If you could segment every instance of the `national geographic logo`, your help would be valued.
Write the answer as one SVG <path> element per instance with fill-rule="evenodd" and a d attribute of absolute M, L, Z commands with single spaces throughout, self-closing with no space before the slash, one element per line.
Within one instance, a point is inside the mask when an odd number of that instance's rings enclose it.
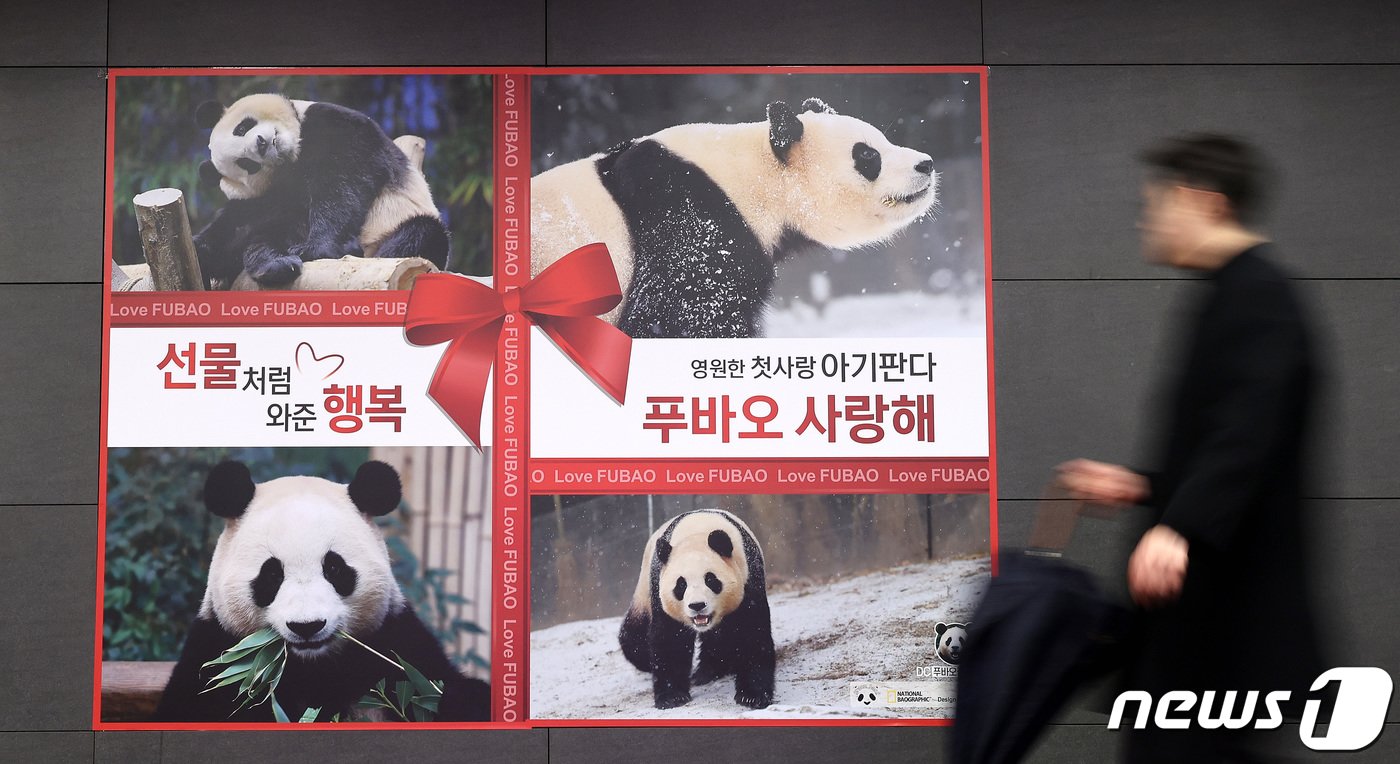
<path fill-rule="evenodd" d="M 947 684 L 934 682 L 888 682 L 878 684 L 856 683 L 851 686 L 851 697 L 852 705 L 859 708 L 951 708 L 956 701 Z"/>

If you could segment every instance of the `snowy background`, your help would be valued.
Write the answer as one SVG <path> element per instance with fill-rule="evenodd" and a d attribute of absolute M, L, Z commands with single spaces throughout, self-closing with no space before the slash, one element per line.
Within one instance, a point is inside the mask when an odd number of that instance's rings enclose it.
<path fill-rule="evenodd" d="M 853 707 L 849 694 L 855 682 L 916 681 L 916 666 L 939 665 L 935 653 L 935 623 L 968 620 L 990 576 L 989 557 L 978 557 L 912 564 L 854 576 L 826 584 L 806 583 L 777 587 L 769 595 L 777 657 L 775 703 L 766 709 L 749 710 L 734 703 L 732 676 L 692 690 L 692 702 L 677 709 L 655 709 L 650 676 L 633 668 L 622 655 L 617 638 L 622 616 L 569 622 L 531 633 L 531 715 L 535 718 L 713 718 L 950 717 L 953 709 L 949 706 L 903 710 Z M 954 680 L 947 680 L 949 696 L 953 694 Z"/>
<path fill-rule="evenodd" d="M 761 716 L 891 715 L 886 710 L 851 707 L 851 684 L 884 681 L 928 681 L 916 675 L 916 667 L 935 665 L 935 623 L 968 621 L 989 573 L 990 515 L 987 495 L 851 494 L 536 496 L 531 500 L 531 715 L 540 718 L 665 718 Z M 647 538 L 673 516 L 698 508 L 723 508 L 744 520 L 762 545 L 778 662 L 775 707 L 754 712 L 734 704 L 732 677 L 693 690 L 692 704 L 665 712 L 654 709 L 650 676 L 633 668 L 622 656 L 616 636 L 634 591 Z M 947 716 L 950 709 L 920 708 L 900 711 L 909 716 Z"/>
<path fill-rule="evenodd" d="M 819 249 L 800 253 L 778 264 L 778 275 L 763 334 L 770 337 L 981 336 L 985 331 L 982 141 L 980 83 L 974 75 L 959 74 L 677 74 L 673 75 L 566 75 L 533 77 L 532 174 L 600 152 L 624 140 L 644 136 L 673 125 L 698 122 L 732 123 L 762 121 L 767 103 L 780 99 L 796 106 L 809 97 L 820 97 L 839 112 L 872 123 L 892 142 L 931 154 L 939 177 L 937 208 L 885 244 L 848 252 Z"/>

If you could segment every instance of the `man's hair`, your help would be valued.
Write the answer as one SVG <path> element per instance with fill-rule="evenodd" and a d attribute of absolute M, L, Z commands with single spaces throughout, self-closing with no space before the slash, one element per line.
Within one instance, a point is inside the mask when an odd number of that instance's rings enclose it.
<path fill-rule="evenodd" d="M 1198 133 L 1164 139 L 1142 154 L 1142 159 L 1160 180 L 1175 182 L 1185 186 L 1221 193 L 1229 201 L 1235 216 L 1241 222 L 1252 221 L 1262 206 L 1264 185 L 1269 171 L 1260 153 L 1241 139 L 1217 134 Z"/>

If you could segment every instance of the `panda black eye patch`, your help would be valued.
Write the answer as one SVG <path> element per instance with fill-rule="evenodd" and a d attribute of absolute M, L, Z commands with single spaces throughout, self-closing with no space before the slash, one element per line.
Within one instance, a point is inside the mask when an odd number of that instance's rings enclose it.
<path fill-rule="evenodd" d="M 713 572 L 707 572 L 705 576 L 705 583 L 713 592 L 717 594 L 721 592 L 723 588 L 722 583 Z"/>
<path fill-rule="evenodd" d="M 357 572 L 347 564 L 343 558 L 334 551 L 330 551 L 323 557 L 323 575 L 327 581 L 331 583 L 338 595 L 342 597 L 348 597 L 354 592 L 357 581 Z"/>
<path fill-rule="evenodd" d="M 882 162 L 881 155 L 877 150 L 862 142 L 853 145 L 852 154 L 856 170 L 869 181 L 875 181 L 880 174 Z"/>
<path fill-rule="evenodd" d="M 282 565 L 276 557 L 270 557 L 263 563 L 257 576 L 251 583 L 252 592 L 255 605 L 261 608 L 265 608 L 271 605 L 279 590 L 284 578 L 284 573 Z"/>
<path fill-rule="evenodd" d="M 687 581 L 683 578 L 678 578 L 673 591 L 674 598 L 678 600 L 682 599 L 687 588 Z"/>
<path fill-rule="evenodd" d="M 251 129 L 257 125 L 257 121 L 250 117 L 243 120 L 234 128 L 233 133 L 234 136 L 241 137 L 247 134 Z"/>

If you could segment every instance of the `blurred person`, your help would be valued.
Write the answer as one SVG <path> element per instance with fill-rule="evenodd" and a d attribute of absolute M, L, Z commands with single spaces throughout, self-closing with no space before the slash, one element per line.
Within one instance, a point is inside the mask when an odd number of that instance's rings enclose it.
<path fill-rule="evenodd" d="M 1237 139 L 1214 135 L 1194 135 L 1166 140 L 1144 154 L 1148 170 L 1139 225 L 1147 260 L 1205 274 L 1205 289 L 1184 329 L 1184 354 L 1174 366 L 1162 437 L 1150 472 L 1080 458 L 1058 466 L 1058 482 L 1078 499 L 1124 506 L 1142 504 L 1150 508 L 1154 524 L 1138 541 L 1127 566 L 1128 591 L 1141 610 L 1141 631 L 1127 671 L 1127 689 L 1147 690 L 1155 700 L 1171 690 L 1216 690 L 1216 715 L 1226 690 L 1238 690 L 1233 716 L 1239 716 L 1246 691 L 1289 690 L 1298 702 L 1323 668 L 1308 597 L 1308 551 L 1302 500 L 1306 433 L 1318 372 L 1306 315 L 1286 272 L 1273 262 L 1270 243 L 1254 226 L 1265 183 L 1265 169 L 1257 151 Z M 1200 728 L 1197 705 L 1172 717 L 1193 719 L 1188 730 L 1129 729 L 1124 754 L 1129 762 L 1264 761 L 1258 733 Z M 1267 716 L 1261 700 L 1253 718 Z"/>

